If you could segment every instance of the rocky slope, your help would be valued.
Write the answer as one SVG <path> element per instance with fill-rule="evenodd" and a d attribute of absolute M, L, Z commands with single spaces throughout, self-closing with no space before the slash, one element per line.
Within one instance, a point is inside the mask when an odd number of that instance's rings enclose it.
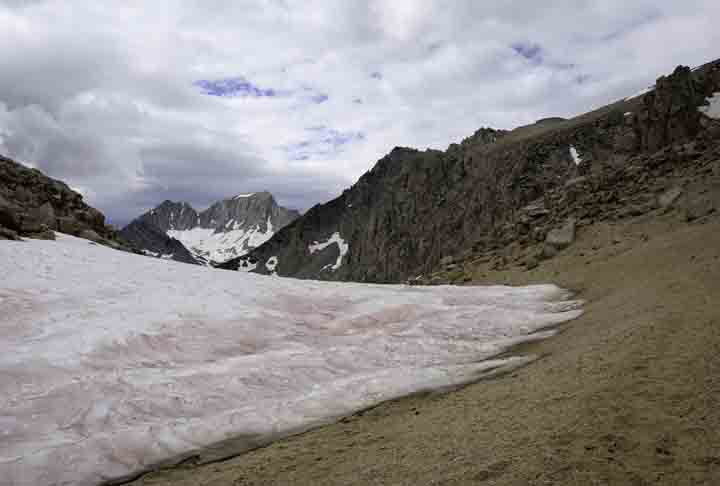
<path fill-rule="evenodd" d="M 278 205 L 272 195 L 268 191 L 249 194 L 243 194 L 217 202 L 204 211 L 199 212 L 184 202 L 165 201 L 157 207 L 139 217 L 121 231 L 121 236 L 151 256 L 161 256 L 187 262 L 189 256 L 194 262 L 207 263 L 223 262 L 246 253 L 269 239 L 278 230 L 300 216 L 298 212 Z"/>
<path fill-rule="evenodd" d="M 83 200 L 82 195 L 72 190 L 63 182 L 47 177 L 39 170 L 27 167 L 10 159 L 0 156 L 0 239 L 17 239 L 21 236 L 35 238 L 54 239 L 53 230 L 117 247 L 122 247 L 116 240 L 115 230 L 105 224 L 105 217 L 100 211 L 87 205 Z"/>
<path fill-rule="evenodd" d="M 401 281 L 427 275 L 439 268 L 447 269 L 466 259 L 477 257 L 497 258 L 499 266 L 518 253 L 531 266 L 570 245 L 577 229 L 600 218 L 617 218 L 649 211 L 678 197 L 685 189 L 671 187 L 670 172 L 687 170 L 705 170 L 717 154 L 720 131 L 720 60 L 693 70 L 680 66 L 670 75 L 659 78 L 654 89 L 569 120 L 550 118 L 510 131 L 483 128 L 459 144 L 453 144 L 445 151 L 396 148 L 338 198 L 313 208 L 250 253 L 226 263 L 221 267 L 304 278 L 385 282 Z M 700 212 L 718 209 L 714 194 L 688 196 Z"/>
<path fill-rule="evenodd" d="M 135 220 L 120 231 L 120 237 L 129 242 L 143 254 L 160 258 L 170 259 L 185 263 L 195 264 L 199 263 L 186 247 L 179 241 L 170 237 L 164 232 L 151 224 L 140 220 Z"/>

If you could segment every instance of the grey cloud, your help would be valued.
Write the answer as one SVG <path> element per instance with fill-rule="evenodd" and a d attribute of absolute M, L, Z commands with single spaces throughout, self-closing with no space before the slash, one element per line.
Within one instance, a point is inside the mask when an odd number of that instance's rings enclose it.
<path fill-rule="evenodd" d="M 156 2 L 112 2 L 0 0 L 0 152 L 27 161 L 85 191 L 88 200 L 120 223 L 167 198 L 186 200 L 199 208 L 235 193 L 271 190 L 281 203 L 303 210 L 336 195 L 395 145 L 442 148 L 485 125 L 508 129 L 545 116 L 570 116 L 622 97 L 647 85 L 679 63 L 696 64 L 718 56 L 720 7 L 714 0 L 639 0 L 635 2 L 578 0 L 483 2 L 471 0 L 332 2 L 322 0 L 228 1 L 170 0 L 166 8 Z M 227 99 L 203 95 L 192 83 L 201 79 L 242 78 L 282 91 L 308 85 L 323 96 L 323 103 L 299 103 L 289 97 L 254 97 Z M 323 125 L 342 133 L 361 133 L 365 136 L 335 154 L 307 152 L 307 160 L 293 160 L 285 149 L 307 139 L 307 127 Z M 519 43 L 542 46 L 542 58 L 530 62 L 511 48 Z"/>

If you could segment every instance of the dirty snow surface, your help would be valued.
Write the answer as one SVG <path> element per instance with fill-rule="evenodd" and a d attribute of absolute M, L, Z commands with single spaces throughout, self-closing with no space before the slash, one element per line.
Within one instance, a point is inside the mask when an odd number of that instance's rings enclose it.
<path fill-rule="evenodd" d="M 73 237 L 58 235 L 58 241 L 1 242 L 0 252 L 0 483 L 7 486 L 90 485 L 127 476 L 197 454 L 200 461 L 213 460 L 340 417 L 381 401 L 419 391 L 470 382 L 493 368 L 518 366 L 529 358 L 482 361 L 515 343 L 549 336 L 551 331 L 536 331 L 580 315 L 579 304 L 556 286 L 510 287 L 410 287 L 303 281 L 204 268 L 114 251 Z"/>

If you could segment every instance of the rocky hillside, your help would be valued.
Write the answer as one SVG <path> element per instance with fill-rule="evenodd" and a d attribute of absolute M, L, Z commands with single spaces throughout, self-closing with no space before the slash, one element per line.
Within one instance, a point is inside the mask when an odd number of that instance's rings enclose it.
<path fill-rule="evenodd" d="M 141 220 L 135 220 L 120 231 L 120 237 L 136 248 L 143 254 L 160 258 L 169 259 L 185 263 L 194 264 L 200 263 L 180 241 L 170 237 L 164 232 L 153 225 Z"/>
<path fill-rule="evenodd" d="M 217 202 L 204 211 L 198 212 L 187 203 L 166 201 L 139 217 L 121 231 L 121 236 L 151 256 L 161 256 L 187 262 L 189 256 L 193 262 L 208 263 L 223 262 L 246 253 L 266 241 L 279 229 L 296 219 L 300 214 L 296 211 L 279 206 L 268 191 L 249 194 L 243 194 Z"/>
<path fill-rule="evenodd" d="M 685 193 L 691 213 L 718 210 L 715 194 L 686 196 L 691 188 L 675 187 L 671 173 L 706 171 L 717 157 L 720 131 L 720 60 L 693 70 L 680 66 L 670 75 L 659 78 L 654 89 L 569 120 L 550 118 L 508 132 L 486 128 L 444 151 L 395 148 L 338 198 L 314 208 L 247 255 L 229 261 L 221 267 L 304 278 L 385 282 L 396 282 L 427 275 L 440 268 L 450 268 L 463 260 L 485 254 L 504 265 L 513 251 L 531 266 L 571 243 L 577 229 L 599 218 L 617 218 L 652 211 Z"/>
<path fill-rule="evenodd" d="M 105 217 L 101 212 L 87 205 L 80 194 L 72 190 L 63 182 L 47 177 L 39 170 L 27 167 L 10 159 L 0 156 L 0 239 L 17 239 L 21 237 L 54 239 L 54 230 L 117 247 L 120 247 L 113 229 L 105 224 Z"/>

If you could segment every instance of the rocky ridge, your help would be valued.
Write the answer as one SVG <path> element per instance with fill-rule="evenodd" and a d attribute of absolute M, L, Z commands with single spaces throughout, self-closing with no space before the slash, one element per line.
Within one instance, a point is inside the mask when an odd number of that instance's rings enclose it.
<path fill-rule="evenodd" d="M 718 189 L 698 193 L 693 184 L 697 177 L 720 179 L 717 167 L 720 121 L 716 112 L 720 89 L 720 60 L 695 69 L 679 66 L 671 75 L 661 77 L 650 91 L 569 120 L 551 118 L 510 131 L 484 129 L 444 151 L 396 148 L 337 199 L 315 207 L 247 255 L 229 261 L 221 268 L 244 269 L 293 277 L 382 282 L 425 282 L 456 281 L 451 274 L 469 260 L 490 259 L 503 266 L 517 260 L 530 267 L 571 245 L 576 231 L 598 220 L 636 216 L 674 204 L 683 204 L 689 219 L 719 209 Z M 443 278 L 432 277 L 440 269 Z"/>
<path fill-rule="evenodd" d="M 299 216 L 299 212 L 279 206 L 269 191 L 247 194 L 243 194 L 217 202 L 204 211 L 198 212 L 186 202 L 165 201 L 155 208 L 145 213 L 121 230 L 121 236 L 148 255 L 169 258 L 190 263 L 219 263 L 246 253 L 271 237 L 277 229 L 282 228 Z"/>
<path fill-rule="evenodd" d="M 105 224 L 105 217 L 101 212 L 85 203 L 82 195 L 68 187 L 65 183 L 47 176 L 37 169 L 28 167 L 0 155 L 0 239 L 18 239 L 22 237 L 54 239 L 54 230 L 122 249 L 128 249 L 118 242 L 115 230 Z"/>

